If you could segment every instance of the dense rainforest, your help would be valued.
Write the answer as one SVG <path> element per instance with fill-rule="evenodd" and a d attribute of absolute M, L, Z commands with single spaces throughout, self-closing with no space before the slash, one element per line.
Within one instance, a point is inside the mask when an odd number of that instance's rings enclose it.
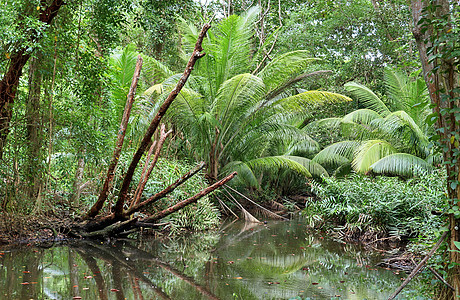
<path fill-rule="evenodd" d="M 166 231 L 170 234 L 215 228 L 225 215 L 256 223 L 267 218 L 288 219 L 299 213 L 308 226 L 342 239 L 375 243 L 379 241 L 410 241 L 409 251 L 426 254 L 431 273 L 423 272 L 425 281 L 436 280 L 436 284 L 428 287 L 437 299 L 455 299 L 460 296 L 460 145 L 460 95 L 459 57 L 460 5 L 459 1 L 341 0 L 194 1 L 116 0 L 0 0 L 0 245 L 31 238 L 40 229 L 50 229 L 52 238 L 98 238 L 131 237 L 141 231 Z"/>

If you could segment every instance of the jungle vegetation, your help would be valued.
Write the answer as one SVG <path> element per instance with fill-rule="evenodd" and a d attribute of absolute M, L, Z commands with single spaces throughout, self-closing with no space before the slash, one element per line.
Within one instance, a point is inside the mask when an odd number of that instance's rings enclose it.
<path fill-rule="evenodd" d="M 459 91 L 459 7 L 457 1 L 387 1 L 369 0 L 235 1 L 214 1 L 92 0 L 74 1 L 48 0 L 0 0 L 0 213 L 46 214 L 66 218 L 79 217 L 94 221 L 98 213 L 104 221 L 92 223 L 102 227 L 116 221 L 128 222 L 131 215 L 160 215 L 179 199 L 191 199 L 212 184 L 216 188 L 237 171 L 239 175 L 228 184 L 263 205 L 267 197 L 293 207 L 290 196 L 309 194 L 312 190 L 323 199 L 309 204 L 318 206 L 306 212 L 317 216 L 316 209 L 326 208 L 321 219 L 340 217 L 351 225 L 361 224 L 413 236 L 419 233 L 415 224 L 431 220 L 428 209 L 439 211 L 442 216 L 433 223 L 432 239 L 449 232 L 446 276 L 455 291 L 440 288 L 441 299 L 459 296 L 459 220 L 460 116 Z M 358 182 L 366 190 L 381 180 L 399 192 L 407 188 L 407 182 L 418 182 L 435 198 L 395 199 L 381 206 L 399 205 L 386 219 L 378 217 L 386 212 L 375 209 L 379 216 L 361 217 L 360 209 L 367 204 L 356 201 L 353 208 L 345 205 L 342 185 L 356 191 Z M 186 219 L 194 210 L 169 216 L 180 227 L 203 229 L 216 224 L 218 217 L 216 197 L 206 196 L 197 205 L 204 208 L 202 227 Z M 175 184 L 192 167 L 197 176 L 193 186 L 184 185 L 157 204 L 159 190 Z M 445 190 L 423 184 L 431 175 L 445 183 Z M 148 164 L 157 165 L 149 180 Z M 413 214 L 414 207 L 423 207 L 421 214 Z M 212 27 L 200 32 L 202 25 L 209 22 Z M 439 220 L 447 221 L 447 227 L 439 227 Z M 175 100 L 163 105 L 176 91 Z M 134 104 L 128 110 L 129 94 Z M 181 77 L 187 62 L 192 63 Z"/>

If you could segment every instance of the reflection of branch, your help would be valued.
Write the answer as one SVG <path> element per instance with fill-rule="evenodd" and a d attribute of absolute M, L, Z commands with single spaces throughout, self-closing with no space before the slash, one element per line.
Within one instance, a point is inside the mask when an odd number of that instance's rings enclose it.
<path fill-rule="evenodd" d="M 210 299 L 216 300 L 220 299 L 217 297 L 209 291 L 204 287 L 196 283 L 193 278 L 191 278 L 183 274 L 169 265 L 156 259 L 151 260 L 163 269 L 169 272 L 175 276 L 186 282 L 193 287 L 203 295 Z"/>
<path fill-rule="evenodd" d="M 84 249 L 81 245 L 79 250 L 78 245 L 72 245 L 72 247 L 76 248 L 79 253 L 85 255 L 89 256 L 90 252 L 92 256 L 97 257 L 113 265 L 116 262 L 126 268 L 126 270 L 132 272 L 135 277 L 138 278 L 148 284 L 155 292 L 160 298 L 170 300 L 169 296 L 160 289 L 156 287 L 154 283 L 141 272 L 139 271 L 133 266 L 125 261 L 125 259 L 118 257 L 114 255 L 116 253 L 107 251 L 105 248 L 98 245 L 89 241 L 86 241 Z M 121 257 L 124 254 L 119 253 Z M 90 258 L 94 260 L 91 256 Z"/>
<path fill-rule="evenodd" d="M 117 300 L 123 300 L 125 299 L 123 289 L 123 285 L 121 279 L 120 265 L 118 262 L 114 262 L 116 263 L 112 264 L 112 275 L 114 284 L 114 288 L 118 289 L 117 290 L 116 294 Z"/>
<path fill-rule="evenodd" d="M 106 286 L 104 281 L 102 277 L 102 274 L 96 261 L 93 257 L 89 255 L 84 251 L 80 249 L 76 249 L 77 253 L 78 252 L 85 262 L 90 269 L 96 282 L 97 290 L 98 288 L 99 298 L 102 300 L 107 300 L 108 298 L 106 292 Z"/>
<path fill-rule="evenodd" d="M 174 268 L 168 264 L 158 259 L 147 252 L 131 246 L 127 245 L 132 252 L 133 256 L 137 259 L 146 260 L 155 263 L 163 269 L 169 272 L 180 279 L 186 282 L 193 287 L 199 292 L 203 295 L 210 299 L 219 300 L 219 298 L 209 291 L 209 290 L 195 282 L 195 280 L 182 273 L 182 272 Z"/>

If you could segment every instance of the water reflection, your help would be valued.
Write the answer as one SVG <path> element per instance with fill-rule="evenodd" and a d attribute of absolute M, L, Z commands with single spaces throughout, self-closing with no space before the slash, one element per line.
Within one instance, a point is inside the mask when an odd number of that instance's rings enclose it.
<path fill-rule="evenodd" d="M 29 248 L 0 251 L 0 299 L 180 299 L 361 299 L 386 299 L 399 285 L 406 275 L 375 267 L 380 254 L 366 252 L 359 246 L 335 242 L 306 231 L 305 224 L 297 222 L 273 222 L 266 225 L 249 225 L 240 222 L 223 226 L 220 232 L 199 233 L 168 239 L 158 240 L 143 237 L 136 241 L 118 241 L 111 244 L 87 241 L 49 249 Z"/>

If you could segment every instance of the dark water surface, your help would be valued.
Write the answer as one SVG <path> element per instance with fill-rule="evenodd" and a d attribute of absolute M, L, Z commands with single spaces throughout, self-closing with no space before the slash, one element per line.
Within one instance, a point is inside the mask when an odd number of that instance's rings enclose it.
<path fill-rule="evenodd" d="M 0 250 L 0 299 L 196 299 L 387 299 L 407 275 L 375 266 L 382 256 L 381 252 L 366 252 L 361 246 L 336 242 L 308 231 L 301 221 L 270 222 L 266 225 L 249 225 L 240 222 L 223 226 L 220 231 L 193 234 L 161 240 L 144 237 L 136 241 L 118 241 L 114 243 L 84 242 L 47 249 L 31 247 Z M 415 283 L 405 288 L 413 295 L 417 295 Z M 407 299 L 405 295 L 398 299 Z"/>

